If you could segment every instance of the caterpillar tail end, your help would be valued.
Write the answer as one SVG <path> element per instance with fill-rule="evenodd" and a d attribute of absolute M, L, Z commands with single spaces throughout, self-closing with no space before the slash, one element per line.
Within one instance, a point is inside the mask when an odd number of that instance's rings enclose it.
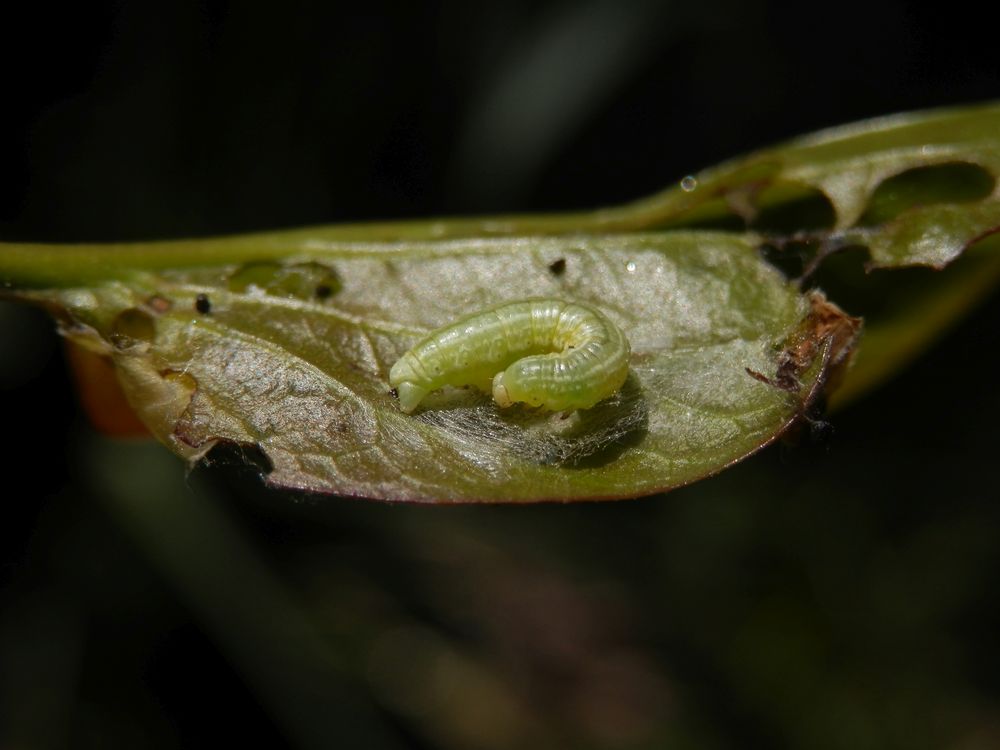
<path fill-rule="evenodd" d="M 504 372 L 499 372 L 493 377 L 492 394 L 494 400 L 502 409 L 510 406 L 514 403 L 504 382 Z"/>
<path fill-rule="evenodd" d="M 412 412 L 429 391 L 410 382 L 403 382 L 396 386 L 399 404 L 401 411 L 408 414 Z"/>

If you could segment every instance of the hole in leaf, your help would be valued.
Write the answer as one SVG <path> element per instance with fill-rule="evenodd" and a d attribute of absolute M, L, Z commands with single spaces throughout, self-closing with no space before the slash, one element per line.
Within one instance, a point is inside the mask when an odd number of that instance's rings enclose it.
<path fill-rule="evenodd" d="M 935 284 L 941 284 L 942 272 L 926 267 L 866 270 L 866 266 L 870 258 L 867 248 L 855 246 L 842 249 L 825 257 L 810 281 L 810 286 L 821 289 L 829 298 L 834 299 L 851 314 L 860 315 L 871 321 L 888 316 L 924 293 Z"/>
<path fill-rule="evenodd" d="M 113 322 L 110 338 L 114 346 L 119 349 L 126 349 L 141 341 L 150 342 L 156 337 L 155 321 L 150 313 L 140 308 L 129 308 L 124 310 L 116 316 Z"/>
<path fill-rule="evenodd" d="M 822 191 L 802 186 L 778 183 L 763 190 L 756 196 L 754 203 L 759 209 L 751 225 L 755 230 L 768 232 L 785 233 L 833 228 L 837 216 L 830 200 Z"/>
<path fill-rule="evenodd" d="M 913 168 L 884 180 L 873 193 L 865 213 L 859 222 L 860 226 L 874 226 L 893 219 L 909 209 L 940 203 L 963 203 L 981 200 L 991 194 L 995 186 L 995 178 L 989 171 L 979 165 L 962 162 Z"/>
<path fill-rule="evenodd" d="M 780 245 L 764 244 L 761 248 L 761 254 L 764 259 L 783 273 L 787 279 L 795 279 L 801 276 L 809 259 L 815 254 L 815 244 L 800 242 L 788 242 Z"/>
<path fill-rule="evenodd" d="M 883 274 L 866 272 L 865 267 L 870 257 L 867 247 L 850 247 L 828 255 L 824 259 L 810 279 L 810 287 L 821 289 L 830 299 L 835 299 L 845 309 L 852 313 L 865 315 L 878 314 L 881 302 L 886 299 Z"/>
<path fill-rule="evenodd" d="M 262 478 L 273 471 L 273 465 L 270 459 L 259 445 L 251 443 L 243 443 L 221 440 L 213 446 L 198 464 L 216 470 L 220 469 L 240 475 L 254 475 Z"/>

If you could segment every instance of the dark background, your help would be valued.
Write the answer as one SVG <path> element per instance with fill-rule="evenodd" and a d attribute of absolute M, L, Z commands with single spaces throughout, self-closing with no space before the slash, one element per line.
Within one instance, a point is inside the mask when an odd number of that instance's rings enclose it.
<path fill-rule="evenodd" d="M 277 747 L 968 748 L 1000 747 L 1000 512 L 995 476 L 997 302 L 990 302 L 894 382 L 832 417 L 833 433 L 823 444 L 773 448 L 715 479 L 660 497 L 616 504 L 523 508 L 407 508 L 264 492 L 236 460 L 188 475 L 161 447 L 96 437 L 78 411 L 52 324 L 38 312 L 0 306 L 0 397 L 6 419 L 1 454 L 7 474 L 0 518 L 0 747 L 196 747 L 254 741 Z M 357 4 L 169 1 L 22 4 L 0 11 L 0 239 L 46 241 L 154 239 L 360 220 L 588 208 L 638 198 L 714 162 L 815 129 L 897 111 L 996 99 L 1000 90 L 995 28 L 963 4 L 840 3 L 795 10 L 763 2 L 554 2 Z"/>

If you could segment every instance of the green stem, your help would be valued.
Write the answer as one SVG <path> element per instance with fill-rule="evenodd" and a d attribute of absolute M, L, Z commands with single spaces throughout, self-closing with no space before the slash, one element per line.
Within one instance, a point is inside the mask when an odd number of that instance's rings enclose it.
<path fill-rule="evenodd" d="M 311 257 L 376 251 L 376 246 L 404 242 L 528 235 L 594 234 L 636 231 L 663 225 L 667 218 L 691 207 L 689 197 L 680 191 L 672 189 L 653 196 L 615 208 L 576 213 L 502 216 L 322 226 L 223 237 L 125 243 L 56 244 L 0 242 L 0 284 L 9 287 L 40 286 L 67 286 L 98 280 L 127 277 L 135 272 L 198 266 L 222 265 L 305 256 Z"/>

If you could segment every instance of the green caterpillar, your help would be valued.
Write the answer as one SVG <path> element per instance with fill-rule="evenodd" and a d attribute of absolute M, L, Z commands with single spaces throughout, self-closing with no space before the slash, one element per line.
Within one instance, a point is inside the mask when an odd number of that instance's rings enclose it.
<path fill-rule="evenodd" d="M 536 299 L 503 304 L 478 312 L 431 332 L 398 360 L 390 370 L 389 382 L 397 391 L 401 411 L 411 413 L 428 393 L 446 385 L 472 385 L 490 394 L 501 408 L 518 402 L 555 411 L 589 408 L 621 389 L 628 375 L 630 346 L 623 332 L 598 310 L 579 304 L 553 299 Z"/>

